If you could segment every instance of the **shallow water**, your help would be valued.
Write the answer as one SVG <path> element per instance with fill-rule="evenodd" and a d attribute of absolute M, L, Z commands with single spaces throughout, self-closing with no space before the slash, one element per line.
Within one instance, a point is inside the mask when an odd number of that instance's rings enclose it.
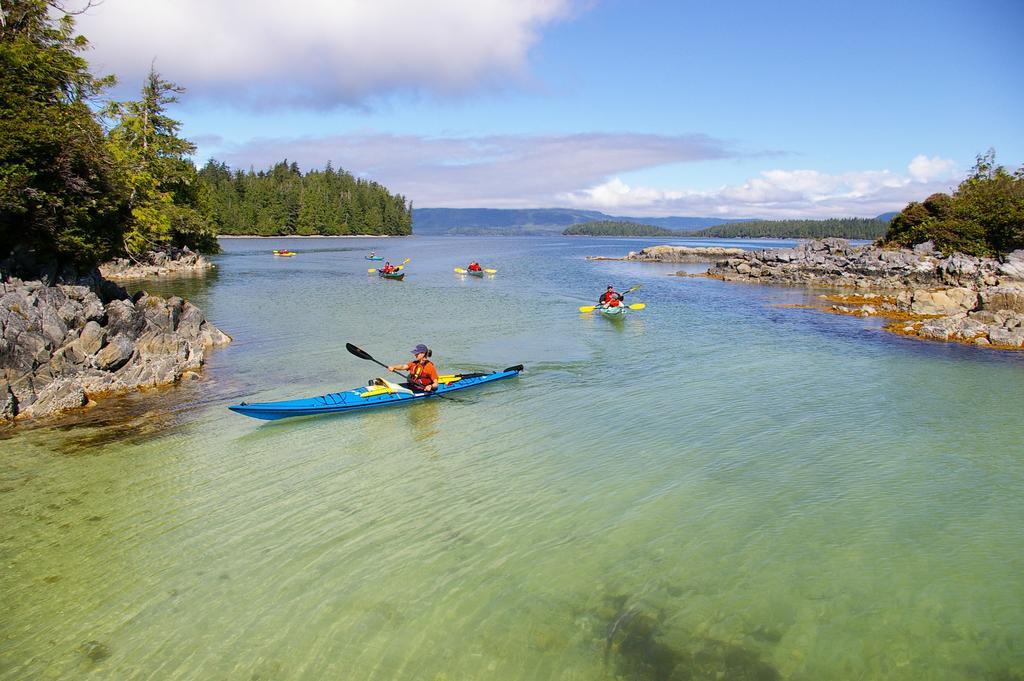
<path fill-rule="evenodd" d="M 453 238 L 225 240 L 215 276 L 147 285 L 147 289 L 188 295 L 235 341 L 212 354 L 201 381 L 101 403 L 81 418 L 0 432 L 1 679 L 320 679 L 1015 679 L 1024 678 L 1024 478 L 1024 356 L 902 338 L 882 332 L 880 323 L 789 306 L 813 301 L 813 292 L 666 276 L 683 267 L 583 259 L 587 255 L 619 256 L 655 240 L 568 238 Z M 265 423 L 232 414 L 226 404 L 314 395 L 359 385 L 382 370 L 345 352 L 349 340 L 385 362 L 399 362 L 418 341 L 432 345 L 441 372 L 527 365 L 522 377 L 462 394 L 463 402 L 433 401 L 368 413 Z M 619 323 L 577 313 L 608 284 L 644 286 L 628 300 L 648 305 Z M 363 255 L 371 247 L 396 262 L 411 257 L 404 283 L 369 277 Z M 500 271 L 494 278 L 462 278 L 451 271 L 473 259 Z M 284 245 L 300 252 L 295 258 L 274 258 L 269 252 Z"/>

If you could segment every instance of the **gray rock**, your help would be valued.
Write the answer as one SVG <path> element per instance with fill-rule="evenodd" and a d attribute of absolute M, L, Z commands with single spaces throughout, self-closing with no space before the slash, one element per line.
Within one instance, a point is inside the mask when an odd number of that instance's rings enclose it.
<path fill-rule="evenodd" d="M 124 336 L 130 339 L 138 338 L 145 326 L 145 316 L 139 312 L 131 301 L 121 300 L 114 300 L 106 306 L 107 323 L 106 327 L 109 336 Z"/>
<path fill-rule="evenodd" d="M 112 372 L 116 371 L 126 364 L 135 351 L 134 345 L 131 338 L 124 334 L 120 334 L 111 338 L 108 344 L 96 354 L 94 365 L 99 369 Z"/>
<path fill-rule="evenodd" d="M 80 335 L 72 344 L 79 353 L 85 357 L 91 356 L 97 353 L 106 344 L 107 336 L 107 332 L 95 321 L 87 322 Z"/>
<path fill-rule="evenodd" d="M 988 336 L 990 341 L 994 344 L 1008 347 L 1017 348 L 1024 347 L 1024 330 L 1020 329 L 1008 329 L 1000 327 L 991 328 Z"/>
<path fill-rule="evenodd" d="M 1012 251 L 1006 258 L 1004 262 L 999 265 L 999 273 L 1003 276 L 1015 280 L 1024 281 L 1024 249 Z"/>
<path fill-rule="evenodd" d="M 1024 285 L 1007 283 L 1003 285 L 983 289 L 980 294 L 981 304 L 984 309 L 999 310 L 1011 310 L 1017 312 L 1024 313 Z"/>
<path fill-rule="evenodd" d="M 926 315 L 949 315 L 975 309 L 978 302 L 978 293 L 969 289 L 954 288 L 934 291 L 922 290 L 914 290 L 910 310 L 913 314 Z"/>
<path fill-rule="evenodd" d="M 180 298 L 163 298 L 141 294 L 132 301 L 123 290 L 100 280 L 90 280 L 102 296 L 117 295 L 104 306 L 96 292 L 86 286 L 62 284 L 54 287 L 11 279 L 0 285 L 0 419 L 36 417 L 86 404 L 89 393 L 114 393 L 141 387 L 175 382 L 202 367 L 206 348 L 229 342 L 230 338 L 206 320 L 199 309 Z"/>

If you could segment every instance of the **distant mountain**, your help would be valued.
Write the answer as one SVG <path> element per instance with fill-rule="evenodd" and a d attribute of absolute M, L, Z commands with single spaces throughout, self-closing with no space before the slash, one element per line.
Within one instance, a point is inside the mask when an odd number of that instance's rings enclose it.
<path fill-rule="evenodd" d="M 886 222 L 889 222 L 894 216 L 898 214 L 897 210 L 878 215 L 874 219 Z"/>
<path fill-rule="evenodd" d="M 698 230 L 730 222 L 738 222 L 734 219 L 699 217 L 636 217 L 614 216 L 597 211 L 556 208 L 537 209 L 435 208 L 415 208 L 413 212 L 413 233 L 421 235 L 470 235 L 474 234 L 507 235 L 559 235 L 567 226 L 598 221 L 612 221 L 635 222 L 680 231 Z"/>

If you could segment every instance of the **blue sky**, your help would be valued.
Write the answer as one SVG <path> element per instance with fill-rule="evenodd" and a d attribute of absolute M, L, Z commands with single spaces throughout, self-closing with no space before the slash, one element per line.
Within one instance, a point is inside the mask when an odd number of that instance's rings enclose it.
<path fill-rule="evenodd" d="M 188 88 L 170 114 L 182 122 L 184 134 L 198 144 L 197 164 L 214 157 L 238 168 L 264 168 L 285 157 L 308 170 L 328 162 L 402 192 L 419 207 L 580 207 L 622 215 L 701 215 L 735 217 L 818 217 L 873 216 L 956 186 L 980 153 L 995 147 L 998 161 L 1014 169 L 1024 163 L 1024 1 L 725 2 L 590 0 L 296 0 L 286 5 L 262 0 L 106 0 L 79 17 L 78 28 L 91 42 L 94 69 L 120 77 L 119 97 L 132 97 L 152 61 L 163 76 Z"/>

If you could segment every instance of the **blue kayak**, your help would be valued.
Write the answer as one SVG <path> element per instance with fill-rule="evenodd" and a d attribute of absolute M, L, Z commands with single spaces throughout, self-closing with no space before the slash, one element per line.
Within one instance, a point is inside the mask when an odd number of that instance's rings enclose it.
<path fill-rule="evenodd" d="M 421 393 L 411 392 L 403 387 L 392 384 L 361 386 L 348 391 L 328 394 L 304 399 L 249 404 L 245 402 L 227 407 L 233 411 L 256 419 L 273 420 L 291 417 L 338 413 L 361 409 L 405 403 L 482 385 L 494 381 L 517 376 L 524 369 L 521 364 L 488 374 L 472 373 L 441 377 L 440 384 L 436 392 Z"/>
<path fill-rule="evenodd" d="M 366 260 L 380 261 L 384 260 L 384 256 L 364 256 Z"/>

